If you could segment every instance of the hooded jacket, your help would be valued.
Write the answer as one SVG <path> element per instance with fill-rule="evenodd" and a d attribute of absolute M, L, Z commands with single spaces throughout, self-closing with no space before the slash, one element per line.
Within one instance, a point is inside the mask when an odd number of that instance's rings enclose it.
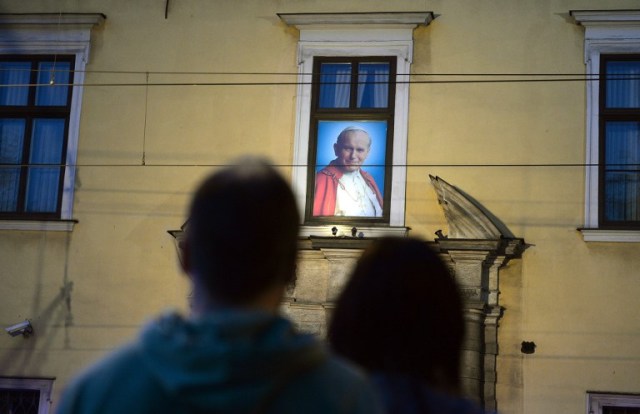
<path fill-rule="evenodd" d="M 379 413 L 382 409 L 369 383 L 358 370 L 330 355 L 313 336 L 296 333 L 289 321 L 281 317 L 261 312 L 240 310 L 222 310 L 196 319 L 184 319 L 176 314 L 165 315 L 147 325 L 143 330 L 139 340 L 120 349 L 92 367 L 72 382 L 64 392 L 57 410 L 57 414 L 196 413 Z"/>

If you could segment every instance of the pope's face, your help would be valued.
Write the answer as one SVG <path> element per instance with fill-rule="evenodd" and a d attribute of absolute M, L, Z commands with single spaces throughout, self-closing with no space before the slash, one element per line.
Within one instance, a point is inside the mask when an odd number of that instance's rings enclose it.
<path fill-rule="evenodd" d="M 346 171 L 355 171 L 359 170 L 369 154 L 370 146 L 370 141 L 368 135 L 361 131 L 353 131 L 346 135 L 341 142 L 334 144 L 334 149 L 338 164 Z"/>

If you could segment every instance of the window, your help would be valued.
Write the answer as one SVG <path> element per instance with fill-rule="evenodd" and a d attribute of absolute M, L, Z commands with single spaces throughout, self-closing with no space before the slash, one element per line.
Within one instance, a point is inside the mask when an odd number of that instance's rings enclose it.
<path fill-rule="evenodd" d="M 0 377 L 0 413 L 47 414 L 50 407 L 53 379 L 10 378 L 4 377 Z"/>
<path fill-rule="evenodd" d="M 640 242 L 640 79 L 640 11 L 629 10 L 585 11 L 571 11 L 574 20 L 585 27 L 585 55 L 586 73 L 590 80 L 586 84 L 587 101 L 586 122 L 586 176 L 585 199 L 585 224 L 582 230 L 584 241 Z"/>
<path fill-rule="evenodd" d="M 90 29 L 105 19 L 103 14 L 0 14 L 0 229 L 19 230 L 55 230 L 70 231 L 73 226 L 72 213 L 82 93 L 90 45 Z"/>
<path fill-rule="evenodd" d="M 396 57 L 376 57 L 338 58 L 316 57 L 314 62 L 310 136 L 310 142 L 306 218 L 306 222 L 332 222 L 389 223 L 389 188 L 392 172 L 385 161 L 392 159 L 395 71 Z"/>
<path fill-rule="evenodd" d="M 292 183 L 301 211 L 305 212 L 301 235 L 332 236 L 334 227 L 338 234 L 351 235 L 351 228 L 357 226 L 358 233 L 370 237 L 406 234 L 404 211 L 405 207 L 406 163 L 409 92 L 409 78 L 413 49 L 413 29 L 420 25 L 428 25 L 434 18 L 433 12 L 384 12 L 380 13 L 321 13 L 279 14 L 280 19 L 299 30 L 297 110 L 294 144 Z M 314 211 L 316 175 L 332 160 L 337 158 L 335 145 L 338 133 L 350 126 L 366 130 L 371 142 L 370 152 L 381 150 L 377 160 L 368 153 L 363 171 L 376 173 L 359 195 L 381 200 L 381 214 L 376 211 L 375 200 L 364 212 L 336 214 L 335 206 L 330 206 L 323 212 Z M 377 184 L 379 195 L 372 189 L 371 180 Z M 359 204 L 358 194 L 352 202 Z M 321 151 L 329 152 L 322 156 Z"/>
<path fill-rule="evenodd" d="M 60 218 L 65 160 L 71 97 L 71 86 L 73 79 L 74 56 L 60 56 L 0 56 L 0 164 L 0 218 Z"/>
<path fill-rule="evenodd" d="M 635 394 L 603 393 L 587 392 L 587 414 L 640 414 L 640 395 Z"/>
<path fill-rule="evenodd" d="M 640 227 L 640 55 L 601 55 L 600 92 L 600 174 L 601 179 L 600 192 L 600 222 L 602 226 L 621 227 Z"/>

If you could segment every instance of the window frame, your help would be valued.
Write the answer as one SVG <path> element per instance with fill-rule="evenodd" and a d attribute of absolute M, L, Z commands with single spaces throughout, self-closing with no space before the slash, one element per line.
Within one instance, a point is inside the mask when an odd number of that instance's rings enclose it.
<path fill-rule="evenodd" d="M 420 25 L 427 26 L 436 18 L 432 11 L 418 12 L 340 13 L 279 13 L 278 17 L 286 24 L 299 30 L 298 55 L 298 81 L 296 97 L 296 117 L 293 154 L 292 183 L 300 211 L 306 211 L 309 150 L 312 71 L 313 57 L 318 56 L 354 57 L 363 56 L 395 56 L 397 60 L 394 117 L 393 123 L 392 176 L 390 191 L 389 221 L 383 225 L 373 226 L 357 226 L 358 232 L 367 237 L 396 236 L 406 235 L 408 230 L 405 226 L 405 202 L 409 88 L 410 67 L 413 55 L 413 30 Z M 313 236 L 352 235 L 352 226 L 348 223 L 328 223 L 321 225 L 305 225 L 303 215 L 300 235 L 304 237 Z"/>
<path fill-rule="evenodd" d="M 91 41 L 91 29 L 95 26 L 102 24 L 106 18 L 103 13 L 28 13 L 24 14 L 0 14 L 0 55 L 75 55 L 74 74 L 74 83 L 71 94 L 71 102 L 67 133 L 64 173 L 59 217 L 39 219 L 0 219 L 0 230 L 72 231 L 75 223 L 73 216 L 73 204 L 82 100 L 85 77 L 85 68 L 88 61 Z"/>
<path fill-rule="evenodd" d="M 50 410 L 52 400 L 51 400 L 54 378 L 30 378 L 8 377 L 0 377 L 0 388 L 12 390 L 36 390 L 40 392 L 38 410 L 38 414 L 48 414 Z"/>
<path fill-rule="evenodd" d="M 586 397 L 587 401 L 586 414 L 603 414 L 603 407 L 611 407 L 634 408 L 640 407 L 640 394 L 611 393 L 603 392 L 596 392 L 588 391 Z"/>
<path fill-rule="evenodd" d="M 313 75 L 310 122 L 308 170 L 305 216 L 304 220 L 305 224 L 320 225 L 328 223 L 336 224 L 369 225 L 389 225 L 390 207 L 391 191 L 386 191 L 391 187 L 392 177 L 392 169 L 386 161 L 383 191 L 383 212 L 382 217 L 322 216 L 313 216 L 313 204 L 315 196 L 315 189 L 316 163 L 318 139 L 318 126 L 321 121 L 386 121 L 385 161 L 392 160 L 393 146 L 393 126 L 395 103 L 395 96 L 397 59 L 393 56 L 313 56 Z M 389 63 L 388 105 L 384 108 L 357 108 L 356 99 L 358 73 L 355 69 L 361 63 L 375 62 Z M 350 84 L 350 103 L 348 108 L 320 108 L 320 66 L 325 63 L 348 63 L 352 65 Z"/>
<path fill-rule="evenodd" d="M 607 108 L 606 105 L 607 78 L 606 63 L 610 61 L 632 61 L 640 63 L 640 52 L 636 54 L 600 54 L 599 95 L 599 174 L 599 204 L 598 208 L 600 228 L 615 229 L 636 229 L 640 228 L 640 220 L 636 221 L 613 221 L 607 220 L 605 208 L 606 204 L 606 182 L 605 178 L 606 164 L 606 124 L 610 121 L 631 121 L 640 123 L 640 107 L 636 108 Z"/>
<path fill-rule="evenodd" d="M 585 191 L 584 224 L 580 231 L 585 242 L 640 242 L 640 227 L 607 227 L 601 220 L 602 208 L 600 202 L 601 179 L 600 136 L 600 55 L 627 54 L 640 54 L 640 10 L 571 10 L 570 14 L 577 24 L 584 26 L 584 60 L 586 67 L 586 110 Z"/>
<path fill-rule="evenodd" d="M 55 212 L 26 212 L 26 206 L 27 178 L 31 167 L 28 160 L 33 142 L 33 121 L 37 119 L 64 119 L 63 143 L 61 151 L 61 165 L 66 165 L 67 143 L 69 135 L 69 119 L 71 110 L 72 94 L 72 87 L 67 85 L 67 98 L 64 106 L 39 106 L 35 104 L 38 71 L 37 64 L 44 62 L 61 62 L 70 63 L 69 84 L 74 84 L 74 73 L 72 69 L 75 65 L 75 55 L 0 55 L 0 62 L 31 62 L 31 70 L 27 105 L 15 106 L 6 106 L 0 105 L 0 118 L 25 119 L 25 126 L 23 146 L 21 161 L 19 186 L 17 200 L 17 209 L 13 212 L 0 212 L 0 220 L 36 220 L 59 219 L 61 215 L 61 209 L 63 197 L 64 176 L 65 168 L 61 166 L 58 182 L 58 193 Z"/>

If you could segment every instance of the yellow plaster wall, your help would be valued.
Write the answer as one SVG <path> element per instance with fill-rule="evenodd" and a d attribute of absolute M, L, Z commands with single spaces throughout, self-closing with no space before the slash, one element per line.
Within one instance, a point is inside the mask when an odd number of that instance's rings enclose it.
<path fill-rule="evenodd" d="M 500 355 L 498 359 L 498 409 L 504 413 L 584 412 L 586 390 L 640 392 L 640 315 L 637 311 L 640 245 L 617 243 L 585 243 L 576 229 L 583 224 L 584 176 L 583 167 L 422 167 L 409 170 L 408 197 L 407 210 L 409 224 L 415 231 L 431 238 L 435 228 L 447 228 L 437 211 L 435 195 L 425 179 L 427 174 L 438 175 L 470 194 L 502 220 L 514 234 L 531 244 L 520 263 L 512 263 L 503 272 L 501 280 L 501 304 L 506 308 L 499 330 Z M 585 88 L 582 82 L 559 83 L 449 84 L 411 86 L 409 164 L 427 165 L 528 164 L 579 164 L 584 162 Z M 442 2 L 433 8 L 442 14 L 431 26 L 417 31 L 413 73 L 584 73 L 582 28 L 567 22 L 568 10 L 605 8 L 605 4 L 578 2 L 504 2 Z M 538 346 L 533 356 L 520 353 L 521 341 L 534 341 Z M 606 8 L 638 7 L 628 2 L 607 2 Z"/>
<path fill-rule="evenodd" d="M 71 233 L 3 231 L 0 240 L 0 259 L 3 264 L 0 321 L 7 325 L 30 317 L 37 333 L 29 340 L 0 335 L 0 364 L 2 375 L 57 377 L 55 396 L 79 368 L 135 335 L 145 319 L 168 307 L 184 308 L 189 283 L 180 276 L 171 237 L 165 231 L 181 226 L 188 198 L 195 185 L 211 168 L 245 152 L 267 155 L 289 175 L 295 122 L 296 86 L 154 86 L 161 82 L 216 83 L 234 81 L 295 82 L 296 76 L 183 75 L 156 72 L 253 72 L 296 73 L 297 30 L 286 27 L 275 15 L 280 12 L 322 12 L 431 10 L 440 16 L 428 27 L 416 29 L 412 73 L 583 73 L 583 29 L 568 20 L 569 9 L 637 8 L 637 0 L 417 1 L 221 1 L 170 0 L 168 20 L 164 18 L 164 1 L 14 1 L 10 12 L 100 12 L 108 15 L 105 24 L 93 32 L 87 84 L 131 83 L 137 86 L 86 86 L 84 91 L 74 215 L 79 222 Z M 584 412 L 586 390 L 640 392 L 640 314 L 636 309 L 640 290 L 640 248 L 639 244 L 585 243 L 576 229 L 583 224 L 584 174 L 582 167 L 477 167 L 464 165 L 509 164 L 579 164 L 585 161 L 585 88 L 583 82 L 547 83 L 413 84 L 410 91 L 406 223 L 414 234 L 429 238 L 447 226 L 427 176 L 436 174 L 473 196 L 506 224 L 513 233 L 530 244 L 522 259 L 511 262 L 502 272 L 501 303 L 506 309 L 499 329 L 498 404 L 502 413 Z M 538 346 L 534 355 L 520 354 L 520 342 L 533 340 Z M 60 289 L 71 286 L 68 300 Z M 442 80 L 434 76 L 415 79 Z"/>

